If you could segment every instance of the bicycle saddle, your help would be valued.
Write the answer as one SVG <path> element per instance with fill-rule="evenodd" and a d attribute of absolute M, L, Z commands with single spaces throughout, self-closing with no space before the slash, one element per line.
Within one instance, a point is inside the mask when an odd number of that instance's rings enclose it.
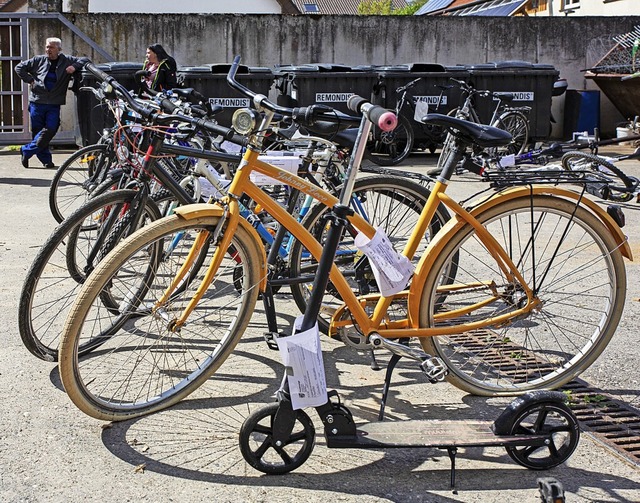
<path fill-rule="evenodd" d="M 486 125 L 479 124 L 441 114 L 432 113 L 425 116 L 421 119 L 421 122 L 439 125 L 444 127 L 456 137 L 461 139 L 466 142 L 475 144 L 484 148 L 508 145 L 512 140 L 511 134 L 501 129 Z"/>
<path fill-rule="evenodd" d="M 358 132 L 358 128 L 350 127 L 351 125 L 347 123 L 340 124 L 339 127 L 337 124 L 323 121 L 317 121 L 311 126 L 300 127 L 300 130 L 315 135 L 325 138 L 333 142 L 342 147 L 353 147 Z"/>
<path fill-rule="evenodd" d="M 515 100 L 515 94 L 511 92 L 493 92 L 490 94 L 495 97 L 504 101 L 510 102 Z"/>

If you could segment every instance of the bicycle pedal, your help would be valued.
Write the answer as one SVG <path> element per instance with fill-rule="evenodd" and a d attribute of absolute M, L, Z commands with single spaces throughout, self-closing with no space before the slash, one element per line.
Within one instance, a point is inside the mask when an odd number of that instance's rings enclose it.
<path fill-rule="evenodd" d="M 448 369 L 444 363 L 440 358 L 436 357 L 428 357 L 420 364 L 420 368 L 425 374 L 430 383 L 435 383 L 443 381 L 448 373 Z"/>
<path fill-rule="evenodd" d="M 279 334 L 274 332 L 264 332 L 263 336 L 267 345 L 269 349 L 274 350 L 278 350 L 278 348 L 276 340 L 279 336 Z"/>

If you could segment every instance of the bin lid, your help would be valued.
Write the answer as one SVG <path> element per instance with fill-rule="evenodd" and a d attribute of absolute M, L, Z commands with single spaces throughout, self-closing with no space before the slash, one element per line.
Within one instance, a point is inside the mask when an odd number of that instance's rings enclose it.
<path fill-rule="evenodd" d="M 142 69 L 144 63 L 140 62 L 112 62 L 108 63 L 111 71 L 124 70 L 129 70 L 134 68 L 137 69 Z"/>
<path fill-rule="evenodd" d="M 209 69 L 209 73 L 218 74 L 228 74 L 229 71 L 232 65 L 227 63 L 216 63 L 207 65 Z M 249 67 L 245 65 L 238 65 L 237 74 L 245 74 L 249 73 Z"/>
<path fill-rule="evenodd" d="M 276 65 L 275 69 L 279 72 L 289 72 L 293 73 L 300 72 L 345 72 L 352 71 L 352 67 L 345 65 L 330 63 L 308 63 L 310 64 L 292 65 Z"/>
<path fill-rule="evenodd" d="M 533 64 L 530 62 L 519 60 L 508 60 L 506 61 L 491 62 L 495 65 L 495 68 L 502 68 L 500 69 L 509 68 L 533 68 Z"/>
<path fill-rule="evenodd" d="M 408 63 L 409 71 L 417 73 L 428 73 L 432 72 L 435 73 L 440 72 L 444 72 L 445 68 L 443 65 L 434 63 L 428 63 L 414 62 L 414 63 Z"/>
<path fill-rule="evenodd" d="M 404 63 L 397 65 L 389 65 L 375 66 L 374 68 L 377 72 L 385 74 L 386 73 L 400 73 L 404 72 L 423 73 L 441 73 L 446 71 L 446 68 L 442 65 L 438 63 Z"/>

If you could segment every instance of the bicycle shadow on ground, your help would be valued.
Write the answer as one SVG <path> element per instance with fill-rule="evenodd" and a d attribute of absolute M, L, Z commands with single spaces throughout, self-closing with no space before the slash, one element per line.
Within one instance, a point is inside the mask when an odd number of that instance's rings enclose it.
<path fill-rule="evenodd" d="M 446 451 L 433 449 L 392 449 L 388 451 L 327 449 L 315 416 L 317 445 L 307 462 L 295 472 L 281 476 L 265 476 L 249 467 L 241 456 L 238 446 L 238 433 L 242 420 L 252 407 L 249 403 L 239 404 L 238 396 L 230 401 L 201 397 L 195 400 L 186 400 L 171 409 L 146 417 L 111 425 L 103 430 L 102 441 L 111 453 L 131 465 L 132 470 L 146 470 L 171 477 L 204 482 L 238 486 L 319 491 L 384 498 L 391 501 L 460 501 L 451 497 L 449 461 Z M 564 465 L 544 472 L 526 470 L 513 463 L 502 448 L 462 449 L 457 459 L 457 491 L 474 493 L 521 490 L 531 490 L 531 497 L 526 501 L 538 501 L 536 479 L 541 476 L 555 477 L 562 482 L 566 491 L 575 493 L 590 487 L 602 488 L 613 501 L 618 501 L 618 491 L 640 490 L 640 483 L 603 473 Z M 268 393 L 251 399 L 270 398 Z"/>
<path fill-rule="evenodd" d="M 50 187 L 52 181 L 48 179 L 30 178 L 0 178 L 0 184 L 11 185 L 21 185 L 35 187 Z"/>
<path fill-rule="evenodd" d="M 450 496 L 450 461 L 446 451 L 433 448 L 376 450 L 328 449 L 322 434 L 323 427 L 315 411 L 307 410 L 316 428 L 316 446 L 307 462 L 295 472 L 282 476 L 264 476 L 246 464 L 238 448 L 238 434 L 245 419 L 249 414 L 274 400 L 274 394 L 281 380 L 282 369 L 277 352 L 264 350 L 264 342 L 256 336 L 241 340 L 237 349 L 206 384 L 174 407 L 155 414 L 124 422 L 105 425 L 102 434 L 103 444 L 111 453 L 130 465 L 132 470 L 146 470 L 171 477 L 236 486 L 319 491 L 383 498 L 392 501 L 460 501 Z M 526 470 L 513 462 L 503 448 L 462 448 L 457 458 L 457 488 L 459 492 L 531 490 L 530 502 L 538 499 L 536 479 L 541 476 L 555 477 L 563 483 L 567 491 L 576 492 L 586 487 L 605 488 L 615 502 L 617 490 L 640 490 L 640 484 L 634 481 L 565 465 L 543 472 Z M 387 405 L 388 420 L 426 417 L 440 419 L 450 418 L 495 419 L 503 409 L 502 400 L 464 396 L 462 402 L 458 400 L 459 391 L 445 393 L 425 391 L 423 377 L 411 367 L 399 366 Z M 358 421 L 377 419 L 379 394 L 384 376 L 369 370 L 367 360 L 354 362 L 348 356 L 354 351 L 335 342 L 335 348 L 323 344 L 329 389 L 336 388 Z"/>

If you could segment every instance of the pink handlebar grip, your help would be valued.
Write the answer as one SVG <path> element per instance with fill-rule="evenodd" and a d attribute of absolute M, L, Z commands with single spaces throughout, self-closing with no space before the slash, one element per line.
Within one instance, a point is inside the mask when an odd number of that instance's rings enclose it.
<path fill-rule="evenodd" d="M 381 115 L 378 121 L 377 125 L 381 130 L 386 132 L 394 130 L 398 124 L 397 117 L 393 112 L 387 111 Z"/>

